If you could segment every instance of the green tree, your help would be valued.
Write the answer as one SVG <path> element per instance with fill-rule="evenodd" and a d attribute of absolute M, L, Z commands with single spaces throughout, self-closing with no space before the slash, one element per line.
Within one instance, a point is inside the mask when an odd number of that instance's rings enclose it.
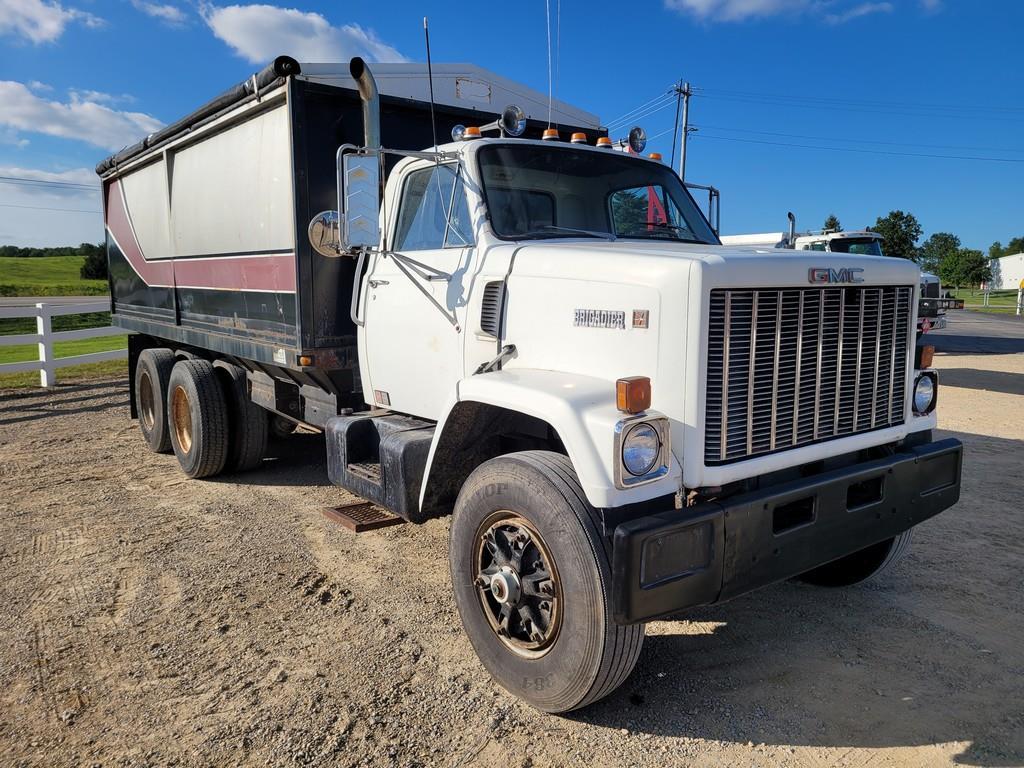
<path fill-rule="evenodd" d="M 885 217 L 879 217 L 874 225 L 868 229 L 883 235 L 883 251 L 885 255 L 913 259 L 916 254 L 916 243 L 922 233 L 922 229 L 917 219 L 912 214 L 897 210 L 893 210 Z"/>
<path fill-rule="evenodd" d="M 940 274 L 940 264 L 952 254 L 956 253 L 961 247 L 960 239 L 955 234 L 939 232 L 931 235 L 925 240 L 917 251 L 917 261 L 922 270 L 935 274 Z"/>
<path fill-rule="evenodd" d="M 832 231 L 839 232 L 843 231 L 840 221 L 834 214 L 830 214 L 826 219 L 822 228 L 827 231 Z"/>
<path fill-rule="evenodd" d="M 989 248 L 989 259 L 996 259 L 1001 257 L 1006 254 L 1001 244 L 999 241 L 995 241 Z"/>
<path fill-rule="evenodd" d="M 977 286 L 983 281 L 989 281 L 992 277 L 991 266 L 982 251 L 968 248 L 959 248 L 955 252 L 948 254 L 939 266 L 939 275 L 944 284 L 953 285 L 958 289 L 962 286 Z"/>
<path fill-rule="evenodd" d="M 80 252 L 84 253 L 85 259 L 84 263 L 80 269 L 80 276 L 84 279 L 108 279 L 106 250 L 104 245 L 100 244 L 94 244 L 82 243 L 79 247 Z"/>
<path fill-rule="evenodd" d="M 1001 255 L 1011 255 L 1020 253 L 1024 253 L 1024 237 L 1016 237 L 1011 239 Z"/>

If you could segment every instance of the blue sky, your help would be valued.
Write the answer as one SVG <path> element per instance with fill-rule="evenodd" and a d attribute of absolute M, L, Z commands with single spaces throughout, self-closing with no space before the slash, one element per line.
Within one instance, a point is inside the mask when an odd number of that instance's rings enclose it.
<path fill-rule="evenodd" d="M 818 227 L 829 212 L 837 214 L 847 229 L 866 226 L 895 207 L 915 213 L 926 232 L 953 231 L 971 248 L 1024 235 L 1024 64 L 1019 48 L 1024 2 L 997 0 L 675 0 L 609 5 L 561 0 L 560 24 L 554 24 L 558 0 L 550 0 L 553 34 L 559 40 L 557 96 L 600 115 L 606 124 L 648 102 L 664 107 L 639 119 L 653 138 L 649 147 L 669 155 L 674 104 L 658 98 L 680 77 L 692 83 L 691 123 L 699 129 L 689 141 L 687 180 L 713 184 L 723 191 L 723 232 L 782 230 L 787 209 L 795 212 L 802 227 Z M 279 52 L 304 60 L 345 60 L 355 53 L 379 61 L 423 58 L 421 16 L 430 16 L 434 61 L 470 61 L 543 91 L 547 88 L 545 3 L 387 2 L 243 4 L 165 0 L 0 0 L 0 177 L 63 182 L 64 186 L 0 182 L 0 244 L 59 245 L 103 238 L 92 166 L 111 151 L 178 117 L 252 73 Z"/>

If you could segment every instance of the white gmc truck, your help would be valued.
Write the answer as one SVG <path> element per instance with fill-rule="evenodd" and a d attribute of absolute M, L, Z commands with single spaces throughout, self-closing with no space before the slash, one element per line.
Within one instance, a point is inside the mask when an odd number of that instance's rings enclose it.
<path fill-rule="evenodd" d="M 579 113 L 572 142 L 520 108 L 477 112 L 459 107 L 458 73 L 438 83 L 438 123 L 458 141 L 408 148 L 410 125 L 430 131 L 429 105 L 406 94 L 381 94 L 366 64 L 354 59 L 349 73 L 282 59 L 208 111 L 102 163 L 115 323 L 131 330 L 132 407 L 152 450 L 173 450 L 185 472 L 197 478 L 259 466 L 270 415 L 324 431 L 332 481 L 412 522 L 450 514 L 450 576 L 463 626 L 482 663 L 502 686 L 542 710 L 565 713 L 608 696 L 628 677 L 640 654 L 645 623 L 793 577 L 825 587 L 854 585 L 881 571 L 905 550 L 913 527 L 959 499 L 962 453 L 957 439 L 933 440 L 938 381 L 928 350 L 914 345 L 919 270 L 907 260 L 801 251 L 768 255 L 724 247 L 673 170 L 654 160 L 613 151 L 600 124 Z M 252 202 L 245 227 L 229 222 L 209 236 L 191 229 L 211 206 L 229 218 L 231 189 Z"/>

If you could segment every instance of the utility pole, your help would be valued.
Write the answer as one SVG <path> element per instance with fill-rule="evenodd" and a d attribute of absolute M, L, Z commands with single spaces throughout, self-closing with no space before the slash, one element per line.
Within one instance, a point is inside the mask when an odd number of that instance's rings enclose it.
<path fill-rule="evenodd" d="M 689 100 L 692 93 L 689 82 L 685 82 L 682 87 L 676 86 L 677 95 L 677 99 L 682 98 L 682 124 L 679 167 L 679 175 L 681 179 L 685 181 L 685 171 L 687 139 L 690 129 L 688 123 L 688 112 Z"/>

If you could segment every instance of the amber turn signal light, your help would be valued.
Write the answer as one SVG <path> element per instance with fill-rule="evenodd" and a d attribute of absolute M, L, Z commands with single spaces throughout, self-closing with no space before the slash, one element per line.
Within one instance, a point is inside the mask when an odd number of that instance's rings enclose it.
<path fill-rule="evenodd" d="M 651 382 L 649 377 L 637 376 L 617 379 L 616 385 L 616 400 L 618 410 L 630 414 L 638 414 L 647 410 L 651 403 Z"/>
<path fill-rule="evenodd" d="M 916 369 L 921 370 L 931 368 L 935 349 L 933 345 L 921 345 L 917 347 L 917 352 Z"/>

